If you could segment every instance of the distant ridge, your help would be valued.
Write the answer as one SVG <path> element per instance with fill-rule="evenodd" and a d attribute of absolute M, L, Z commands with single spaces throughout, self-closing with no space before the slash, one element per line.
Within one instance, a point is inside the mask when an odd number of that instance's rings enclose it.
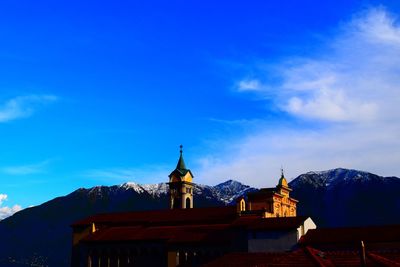
<path fill-rule="evenodd" d="M 46 266 L 69 267 L 71 243 L 71 234 L 70 223 L 96 213 L 127 211 L 132 211 L 167 208 L 167 183 L 151 184 L 140 184 L 129 182 L 121 185 L 109 186 L 99 186 L 87 189 L 81 188 L 66 196 L 56 198 L 40 205 L 23 210 L 0 222 L 0 234 L 2 241 L 0 245 L 0 266 Z M 396 177 L 384 177 L 361 171 L 339 168 L 331 170 L 316 172 L 310 172 L 300 175 L 289 183 L 293 190 L 292 196 L 300 201 L 298 208 L 298 215 L 310 215 L 319 227 L 334 226 L 352 226 L 390 224 L 400 224 L 400 197 L 400 179 Z M 195 207 L 217 206 L 234 204 L 237 197 L 256 189 L 233 180 L 229 180 L 215 186 L 196 185 L 194 195 Z"/>
<path fill-rule="evenodd" d="M 395 211 L 400 211 L 400 179 L 396 177 L 383 177 L 367 172 L 350 169 L 339 168 L 326 171 L 310 172 L 301 175 L 289 183 L 293 190 L 293 197 L 297 198 L 300 202 L 298 206 L 298 213 L 304 215 L 310 215 L 319 226 L 329 227 L 338 226 L 351 226 L 393 224 L 400 224 L 400 214 Z"/>
<path fill-rule="evenodd" d="M 164 209 L 168 209 L 167 188 L 167 183 L 151 184 L 140 184 L 129 182 L 121 185 L 109 186 L 98 186 L 88 189 L 80 188 L 66 196 L 56 198 L 41 205 L 25 209 L 0 222 L 0 235 L 2 241 L 0 245 L 0 266 L 40 266 L 70 267 L 71 231 L 70 225 L 75 221 L 97 213 Z M 196 185 L 194 192 L 194 207 L 202 207 L 223 206 L 233 203 L 237 197 L 251 190 L 258 190 L 234 181 L 230 180 L 215 186 Z"/>
<path fill-rule="evenodd" d="M 215 186 L 210 186 L 206 185 L 196 184 L 195 187 L 194 193 L 197 198 L 204 194 L 207 199 L 213 199 L 226 205 L 233 203 L 238 197 L 243 195 L 247 192 L 257 190 L 257 189 L 244 185 L 237 181 L 232 180 L 228 180 Z M 167 183 L 149 184 L 139 184 L 132 182 L 128 182 L 119 186 L 119 188 L 123 188 L 127 190 L 132 189 L 138 193 L 146 193 L 154 197 L 160 197 L 167 194 L 168 190 L 168 186 Z"/>

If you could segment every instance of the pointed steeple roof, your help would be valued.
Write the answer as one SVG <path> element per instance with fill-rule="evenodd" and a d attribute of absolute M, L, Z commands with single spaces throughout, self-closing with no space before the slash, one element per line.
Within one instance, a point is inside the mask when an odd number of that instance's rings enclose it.
<path fill-rule="evenodd" d="M 286 178 L 284 176 L 284 172 L 282 167 L 281 170 L 281 177 L 279 181 L 278 186 L 281 186 L 288 187 L 288 184 Z"/>
<path fill-rule="evenodd" d="M 170 177 L 175 173 L 177 172 L 180 176 L 185 176 L 188 171 L 191 175 L 193 178 L 193 176 L 192 172 L 188 169 L 186 167 L 183 156 L 183 147 L 184 146 L 180 145 L 180 156 L 176 167 L 174 171 L 173 170 L 169 176 Z"/>
<path fill-rule="evenodd" d="M 183 158 L 183 149 L 182 151 L 183 146 L 181 144 L 180 147 L 180 155 L 176 168 L 178 170 L 186 170 L 186 166 Z"/>

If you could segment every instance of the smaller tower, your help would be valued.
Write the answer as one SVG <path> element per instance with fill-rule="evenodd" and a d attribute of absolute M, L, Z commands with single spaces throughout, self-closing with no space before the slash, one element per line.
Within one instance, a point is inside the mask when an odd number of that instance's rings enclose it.
<path fill-rule="evenodd" d="M 277 195 L 278 195 L 282 196 L 280 198 L 276 198 L 275 211 L 275 215 L 281 217 L 287 217 L 296 216 L 296 209 L 297 203 L 298 201 L 290 197 L 290 193 L 292 190 L 289 186 L 286 179 L 284 175 L 283 169 L 281 169 L 281 177 L 276 187 Z"/>
<path fill-rule="evenodd" d="M 180 149 L 180 156 L 176 167 L 169 176 L 169 183 L 170 209 L 178 209 L 193 208 L 193 194 L 194 184 L 192 183 L 193 175 L 189 169 L 187 169 L 183 158 L 183 153 L 182 149 L 183 147 L 181 144 Z"/>
<path fill-rule="evenodd" d="M 289 194 L 292 190 L 293 189 L 289 188 L 286 178 L 284 176 L 284 172 L 282 167 L 281 169 L 281 176 L 279 180 L 278 184 L 276 188 L 278 193 L 284 196 L 289 197 Z"/>
<path fill-rule="evenodd" d="M 263 212 L 265 217 L 295 217 L 296 213 L 297 205 L 298 201 L 290 197 L 290 193 L 292 190 L 289 186 L 286 179 L 284 175 L 283 169 L 281 169 L 281 176 L 278 183 L 276 187 L 272 188 L 261 188 L 259 191 L 247 193 L 247 202 L 244 203 L 238 202 L 238 210 L 243 212 L 242 207 L 244 206 L 246 211 L 251 212 Z M 242 201 L 246 201 L 243 198 Z"/>

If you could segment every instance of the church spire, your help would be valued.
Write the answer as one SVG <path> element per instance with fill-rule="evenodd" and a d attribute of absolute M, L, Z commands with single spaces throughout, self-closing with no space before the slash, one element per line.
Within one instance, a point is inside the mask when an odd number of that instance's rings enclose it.
<path fill-rule="evenodd" d="M 288 184 L 286 178 L 284 176 L 284 171 L 282 167 L 281 170 L 281 177 L 279 181 L 278 186 L 283 186 L 288 187 Z"/>
<path fill-rule="evenodd" d="M 177 164 L 176 169 L 182 171 L 186 170 L 186 166 L 183 158 L 183 147 L 184 146 L 180 145 L 180 156 Z"/>
<path fill-rule="evenodd" d="M 180 156 L 177 164 L 175 170 L 173 170 L 169 176 L 169 183 L 170 209 L 178 209 L 193 208 L 193 191 L 194 187 L 193 180 L 193 176 L 190 170 L 186 166 L 183 157 L 183 147 L 184 146 L 180 145 Z"/>

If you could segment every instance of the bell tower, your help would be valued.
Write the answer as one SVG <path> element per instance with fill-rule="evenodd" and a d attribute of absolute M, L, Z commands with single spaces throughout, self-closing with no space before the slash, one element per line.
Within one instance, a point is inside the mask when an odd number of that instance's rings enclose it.
<path fill-rule="evenodd" d="M 277 188 L 277 192 L 282 195 L 285 196 L 289 197 L 289 195 L 292 190 L 288 185 L 286 178 L 284 176 L 283 168 L 281 168 L 281 177 L 276 188 Z"/>
<path fill-rule="evenodd" d="M 180 149 L 180 156 L 176 167 L 169 176 L 169 184 L 168 182 L 169 187 L 170 205 L 170 209 L 178 209 L 193 208 L 193 194 L 194 184 L 192 183 L 193 177 L 191 170 L 187 169 L 183 158 L 183 153 L 182 149 L 183 147 L 181 144 Z"/>
<path fill-rule="evenodd" d="M 263 212 L 265 217 L 296 217 L 296 212 L 298 200 L 294 199 L 290 197 L 290 193 L 292 190 L 289 185 L 285 177 L 282 168 L 281 171 L 281 176 L 277 186 L 273 188 L 261 188 L 259 191 L 247 193 L 247 203 L 244 198 L 238 199 L 237 205 L 237 209 L 239 212 L 248 211 Z"/>

